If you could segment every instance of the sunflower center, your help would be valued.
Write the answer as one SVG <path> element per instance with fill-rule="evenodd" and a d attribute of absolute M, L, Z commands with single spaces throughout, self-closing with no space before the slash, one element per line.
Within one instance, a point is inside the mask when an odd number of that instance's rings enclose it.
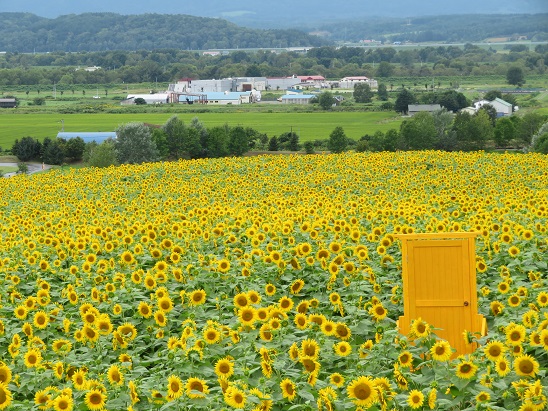
<path fill-rule="evenodd" d="M 173 381 L 172 383 L 171 381 L 170 387 L 173 392 L 178 392 L 180 387 L 179 388 L 179 384 L 175 381 Z"/>
<path fill-rule="evenodd" d="M 203 392 L 203 387 L 201 383 L 199 382 L 193 382 L 191 386 L 191 390 L 200 391 L 198 392 Z"/>
<path fill-rule="evenodd" d="M 463 364 L 460 369 L 462 373 L 469 373 L 471 370 L 471 366 L 468 364 Z"/>
<path fill-rule="evenodd" d="M 101 395 L 95 393 L 90 396 L 90 403 L 97 405 L 102 403 L 102 399 Z"/>
<path fill-rule="evenodd" d="M 534 368 L 533 363 L 529 360 L 525 359 L 527 360 L 522 360 L 519 365 L 519 367 L 520 371 L 526 374 L 530 374 L 533 370 Z"/>
<path fill-rule="evenodd" d="M 354 392 L 356 398 L 360 400 L 364 400 L 370 397 L 371 393 L 371 389 L 368 385 L 364 384 L 360 384 L 355 387 Z"/>

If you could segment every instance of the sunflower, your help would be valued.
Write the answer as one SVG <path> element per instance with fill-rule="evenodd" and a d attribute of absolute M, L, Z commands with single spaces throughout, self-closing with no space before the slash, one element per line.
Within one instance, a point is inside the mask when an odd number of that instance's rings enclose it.
<path fill-rule="evenodd" d="M 308 322 L 307 316 L 305 314 L 297 313 L 294 318 L 294 322 L 297 328 L 301 330 L 303 330 L 307 328 Z"/>
<path fill-rule="evenodd" d="M 456 376 L 462 379 L 471 379 L 475 375 L 478 368 L 478 366 L 472 362 L 467 360 L 464 360 L 459 363 L 456 367 Z"/>
<path fill-rule="evenodd" d="M 173 400 L 178 398 L 182 396 L 183 392 L 183 383 L 179 376 L 171 375 L 168 379 L 167 385 L 168 391 L 168 392 L 167 396 L 168 400 Z"/>
<path fill-rule="evenodd" d="M 495 369 L 498 375 L 502 377 L 506 376 L 511 370 L 510 365 L 510 364 L 507 359 L 503 356 L 501 356 L 495 363 Z"/>
<path fill-rule="evenodd" d="M 160 327 L 165 327 L 167 324 L 168 319 L 167 318 L 164 311 L 160 310 L 159 310 L 154 313 L 154 317 L 156 324 Z"/>
<path fill-rule="evenodd" d="M 430 330 L 430 325 L 419 317 L 420 318 L 416 319 L 412 322 L 411 329 L 411 334 L 416 337 L 419 338 L 428 337 L 430 334 L 431 328 Z"/>
<path fill-rule="evenodd" d="M 295 383 L 291 380 L 287 378 L 280 382 L 280 386 L 282 393 L 283 398 L 287 398 L 290 402 L 291 401 L 295 398 L 297 393 L 296 391 L 296 387 Z"/>
<path fill-rule="evenodd" d="M 344 385 L 345 380 L 343 376 L 339 373 L 334 373 L 330 375 L 329 380 L 330 384 L 340 388 Z"/>
<path fill-rule="evenodd" d="M 493 314 L 494 315 L 496 316 L 501 314 L 505 306 L 498 301 L 492 301 L 490 304 L 490 309 Z"/>
<path fill-rule="evenodd" d="M 260 327 L 259 333 L 261 340 L 266 341 L 272 341 L 273 337 L 272 330 L 271 326 L 267 322 Z"/>
<path fill-rule="evenodd" d="M 486 345 L 484 349 L 484 352 L 487 358 L 491 360 L 496 362 L 499 358 L 501 358 L 506 350 L 506 348 L 501 342 L 497 341 L 492 341 Z"/>
<path fill-rule="evenodd" d="M 519 248 L 515 246 L 511 246 L 508 250 L 508 252 L 510 256 L 515 258 L 520 253 L 520 249 Z"/>
<path fill-rule="evenodd" d="M 345 341 L 342 341 L 335 344 L 334 344 L 333 348 L 336 355 L 343 357 L 350 355 L 352 351 L 352 347 L 349 343 Z"/>
<path fill-rule="evenodd" d="M 40 351 L 30 348 L 27 352 L 24 357 L 24 362 L 26 367 L 29 368 L 33 368 L 39 366 L 42 360 L 42 355 Z"/>
<path fill-rule="evenodd" d="M 305 283 L 304 282 L 302 279 L 298 279 L 294 281 L 290 287 L 290 293 L 296 295 L 294 294 L 298 294 L 301 291 L 304 286 Z"/>
<path fill-rule="evenodd" d="M 437 390 L 436 388 L 432 388 L 429 393 L 427 399 L 428 403 L 428 407 L 432 410 L 435 409 L 437 400 Z"/>
<path fill-rule="evenodd" d="M 437 340 L 430 350 L 431 355 L 434 360 L 443 362 L 449 360 L 452 354 L 452 350 L 450 345 L 447 341 L 441 340 Z"/>
<path fill-rule="evenodd" d="M 298 346 L 296 342 L 295 342 L 290 346 L 289 351 L 289 356 L 291 360 L 295 362 L 299 360 L 300 355 Z"/>
<path fill-rule="evenodd" d="M 484 391 L 480 391 L 476 396 L 475 398 L 478 403 L 490 402 L 491 397 L 489 393 Z"/>
<path fill-rule="evenodd" d="M 377 303 L 379 304 L 375 304 L 370 308 L 369 313 L 374 317 L 375 321 L 379 322 L 380 321 L 384 319 L 387 315 L 388 311 L 387 310 L 382 304 L 383 303 Z"/>
<path fill-rule="evenodd" d="M 195 399 L 200 398 L 204 398 L 208 393 L 209 395 L 209 390 L 206 381 L 195 377 L 190 377 L 187 381 L 185 385 L 186 395 L 190 398 Z"/>
<path fill-rule="evenodd" d="M 225 357 L 226 358 L 219 359 L 215 364 L 215 373 L 218 377 L 223 378 L 228 378 L 233 375 L 234 371 L 234 363 L 230 359 Z"/>
<path fill-rule="evenodd" d="M 303 366 L 304 367 L 304 371 L 309 374 L 317 374 L 319 371 L 321 366 L 319 362 L 314 358 L 310 357 L 303 357 L 301 356 L 299 360 Z"/>
<path fill-rule="evenodd" d="M 329 299 L 332 304 L 336 305 L 340 303 L 341 301 L 340 295 L 336 292 L 332 292 L 329 296 Z"/>
<path fill-rule="evenodd" d="M 347 388 L 348 397 L 353 401 L 356 405 L 361 406 L 368 408 L 378 400 L 378 393 L 375 388 L 374 383 L 372 378 L 368 376 L 362 376 L 351 381 Z"/>
<path fill-rule="evenodd" d="M 99 388 L 93 388 L 86 393 L 85 398 L 85 403 L 89 410 L 95 411 L 96 410 L 103 410 L 106 402 L 107 398 L 106 394 L 102 392 Z"/>
<path fill-rule="evenodd" d="M 259 293 L 257 291 L 253 290 L 249 290 L 247 293 L 248 298 L 251 304 L 259 304 L 261 301 L 261 297 Z"/>
<path fill-rule="evenodd" d="M 282 296 L 284 297 L 281 297 L 278 303 L 278 307 L 285 312 L 287 312 L 291 310 L 293 308 L 294 304 L 293 300 L 290 298 L 286 296 Z"/>
<path fill-rule="evenodd" d="M 320 327 L 323 334 L 330 336 L 335 334 L 335 330 L 336 326 L 335 322 L 334 322 L 330 320 L 325 320 L 327 321 L 323 321 Z"/>
<path fill-rule="evenodd" d="M 72 411 L 73 409 L 73 400 L 69 395 L 65 395 L 61 394 L 53 400 L 53 409 L 56 411 Z"/>
<path fill-rule="evenodd" d="M 537 296 L 537 302 L 540 307 L 547 307 L 548 305 L 548 293 L 543 291 L 541 291 Z"/>
<path fill-rule="evenodd" d="M 273 296 L 276 292 L 276 288 L 273 284 L 269 283 L 265 285 L 265 294 L 268 296 Z"/>
<path fill-rule="evenodd" d="M 87 383 L 85 370 L 80 369 L 75 372 L 74 373 L 71 378 L 74 387 L 78 390 L 83 390 L 87 388 Z"/>
<path fill-rule="evenodd" d="M 173 308 L 173 303 L 170 297 L 166 296 L 161 298 L 157 301 L 158 308 L 163 311 L 167 313 L 169 313 Z"/>
<path fill-rule="evenodd" d="M 521 299 L 519 295 L 515 294 L 514 294 L 510 296 L 507 301 L 509 306 L 514 308 L 519 306 L 521 302 Z"/>
<path fill-rule="evenodd" d="M 408 405 L 413 409 L 416 409 L 421 408 L 424 402 L 424 394 L 420 391 L 416 390 L 412 390 L 409 394 L 407 400 Z"/>
<path fill-rule="evenodd" d="M 217 262 L 217 268 L 219 272 L 224 273 L 228 272 L 230 268 L 230 263 L 229 261 L 225 259 L 222 259 Z"/>
<path fill-rule="evenodd" d="M 10 368 L 5 364 L 1 362 L 0 363 L 0 384 L 4 384 L 6 385 L 10 383 L 12 377 L 12 373 Z"/>
<path fill-rule="evenodd" d="M 239 321 L 245 326 L 252 326 L 255 322 L 257 319 L 256 312 L 255 308 L 254 308 L 250 306 L 243 308 L 239 310 L 238 315 Z"/>
<path fill-rule="evenodd" d="M 512 346 L 521 345 L 525 341 L 526 337 L 526 329 L 523 325 L 519 324 L 512 324 L 506 327 L 506 340 L 507 344 Z"/>
<path fill-rule="evenodd" d="M 152 308 L 149 304 L 143 301 L 142 300 L 139 304 L 138 309 L 139 315 L 140 315 L 144 318 L 149 318 L 151 317 L 153 313 Z"/>
<path fill-rule="evenodd" d="M 206 343 L 209 344 L 213 344 L 218 343 L 221 339 L 221 333 L 217 330 L 215 328 L 209 327 L 203 331 L 203 337 Z"/>
<path fill-rule="evenodd" d="M 247 307 L 250 303 L 250 301 L 247 293 L 239 293 L 235 295 L 233 300 L 234 304 L 237 308 L 242 308 Z"/>
<path fill-rule="evenodd" d="M 340 322 L 337 322 L 335 328 L 335 333 L 336 337 L 344 341 L 346 341 L 350 339 L 351 335 L 351 331 L 349 327 L 345 324 Z"/>
<path fill-rule="evenodd" d="M 195 290 L 190 293 L 189 297 L 189 301 L 192 306 L 196 306 L 204 304 L 206 301 L 206 292 L 202 289 L 198 289 L 200 290 Z"/>
<path fill-rule="evenodd" d="M 224 394 L 224 399 L 227 404 L 232 407 L 236 409 L 242 409 L 245 407 L 247 399 L 245 392 L 234 386 L 230 386 Z"/>
<path fill-rule="evenodd" d="M 118 365 L 114 364 L 109 367 L 109 368 L 107 375 L 109 382 L 112 385 L 116 385 L 120 386 L 123 384 L 124 378 L 123 374 L 120 371 L 120 369 Z"/>
<path fill-rule="evenodd" d="M 316 359 L 319 357 L 319 345 L 317 341 L 313 339 L 306 339 L 301 342 L 301 349 L 299 353 L 300 357 L 307 357 L 311 358 Z"/>
<path fill-rule="evenodd" d="M 12 395 L 6 384 L 0 383 L 0 410 L 3 410 L 9 407 L 12 401 Z"/>
<path fill-rule="evenodd" d="M 536 359 L 529 355 L 520 355 L 515 359 L 513 364 L 515 372 L 520 376 L 527 376 L 534 377 L 538 373 L 539 369 L 539 364 Z"/>
<path fill-rule="evenodd" d="M 398 357 L 398 361 L 401 367 L 408 368 L 410 367 L 413 361 L 413 357 L 410 351 L 403 351 Z"/>
<path fill-rule="evenodd" d="M 26 319 L 28 311 L 27 307 L 23 305 L 19 305 L 14 309 L 14 313 L 15 317 L 21 320 L 22 320 Z"/>

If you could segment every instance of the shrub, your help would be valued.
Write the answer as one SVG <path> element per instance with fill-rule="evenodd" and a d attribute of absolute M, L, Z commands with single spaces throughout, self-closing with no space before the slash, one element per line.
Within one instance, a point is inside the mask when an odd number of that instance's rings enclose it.
<path fill-rule="evenodd" d="M 17 156 L 19 160 L 24 161 L 29 161 L 34 159 L 38 159 L 41 155 L 42 145 L 38 140 L 28 136 L 23 138 L 20 140 L 16 140 L 11 150 L 13 155 Z"/>

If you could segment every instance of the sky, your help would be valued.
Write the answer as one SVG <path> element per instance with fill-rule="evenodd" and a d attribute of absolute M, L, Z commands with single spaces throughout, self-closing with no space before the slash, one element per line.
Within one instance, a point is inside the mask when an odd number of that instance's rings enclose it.
<path fill-rule="evenodd" d="M 218 17 L 236 20 L 243 17 L 261 20 L 279 20 L 281 26 L 284 18 L 297 22 L 299 18 L 313 20 L 380 16 L 403 17 L 431 15 L 478 13 L 487 14 L 510 13 L 531 13 L 548 12 L 548 0 L 519 0 L 511 1 L 489 0 L 422 0 L 418 1 L 396 0 L 381 2 L 374 0 L 278 0 L 274 2 L 262 0 L 95 0 L 0 0 L 0 12 L 29 12 L 40 16 L 52 18 L 68 14 L 79 14 L 87 12 L 112 12 L 122 14 L 139 14 L 148 13 L 171 14 L 187 14 L 206 17 Z"/>

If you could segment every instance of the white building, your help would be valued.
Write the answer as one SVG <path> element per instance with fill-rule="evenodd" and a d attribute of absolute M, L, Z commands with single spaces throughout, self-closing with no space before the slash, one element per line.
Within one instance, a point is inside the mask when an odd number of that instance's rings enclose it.
<path fill-rule="evenodd" d="M 129 94 L 126 99 L 122 104 L 134 104 L 135 99 L 141 98 L 145 100 L 146 104 L 166 104 L 170 102 L 170 94 L 166 93 L 157 93 L 155 94 Z"/>
<path fill-rule="evenodd" d="M 272 91 L 281 90 L 286 90 L 292 88 L 296 85 L 301 83 L 301 80 L 296 77 L 298 76 L 292 76 L 290 77 L 271 77 L 267 78 L 267 88 Z"/>
<path fill-rule="evenodd" d="M 346 89 L 354 89 L 355 84 L 361 84 L 365 83 L 369 85 L 372 89 L 378 88 L 378 84 L 377 80 L 371 79 L 365 76 L 353 76 L 349 77 L 342 78 L 339 82 L 339 88 Z"/>
<path fill-rule="evenodd" d="M 499 98 L 494 99 L 496 100 L 491 101 L 485 100 L 481 100 L 473 104 L 476 111 L 485 105 L 490 105 L 494 107 L 497 113 L 497 117 L 508 116 L 512 115 L 513 111 L 513 107 L 512 104 L 505 101 Z"/>

